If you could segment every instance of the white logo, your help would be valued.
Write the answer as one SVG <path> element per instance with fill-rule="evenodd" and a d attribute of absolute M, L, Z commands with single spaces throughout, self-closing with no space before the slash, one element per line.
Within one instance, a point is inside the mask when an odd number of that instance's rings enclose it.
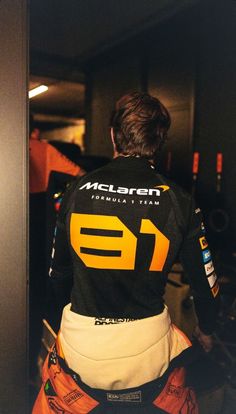
<path fill-rule="evenodd" d="M 208 277 L 208 282 L 210 286 L 211 289 L 214 285 L 217 279 L 217 277 L 215 271 L 213 274 Z"/>
<path fill-rule="evenodd" d="M 206 276 L 207 275 L 208 275 L 214 271 L 214 266 L 212 261 L 210 261 L 210 262 L 204 265 L 205 269 Z"/>
<path fill-rule="evenodd" d="M 94 190 L 98 190 L 107 192 L 112 193 L 127 194 L 131 195 L 136 194 L 142 196 L 148 195 L 153 196 L 153 195 L 158 196 L 160 196 L 160 190 L 155 188 L 149 188 L 151 189 L 143 188 L 137 188 L 115 187 L 114 185 L 95 182 L 96 183 L 87 182 L 87 183 L 83 185 L 78 189 L 80 190 L 87 189 L 85 190 L 90 190 L 90 189 Z"/>

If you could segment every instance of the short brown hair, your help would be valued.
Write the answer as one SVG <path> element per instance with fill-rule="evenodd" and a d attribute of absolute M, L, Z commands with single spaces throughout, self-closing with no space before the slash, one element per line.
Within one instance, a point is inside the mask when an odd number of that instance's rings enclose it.
<path fill-rule="evenodd" d="M 118 153 L 128 155 L 140 156 L 151 159 L 156 155 L 165 139 L 171 123 L 170 115 L 165 107 L 157 98 L 153 97 L 146 93 L 133 92 L 124 96 L 117 101 L 115 111 L 113 111 L 110 124 L 114 132 L 114 142 Z"/>

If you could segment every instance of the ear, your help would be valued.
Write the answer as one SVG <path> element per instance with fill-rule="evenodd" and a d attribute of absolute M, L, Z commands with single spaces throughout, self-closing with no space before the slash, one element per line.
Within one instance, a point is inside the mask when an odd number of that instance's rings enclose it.
<path fill-rule="evenodd" d="M 111 139 L 112 141 L 114 154 L 113 155 L 114 158 L 118 156 L 118 152 L 117 151 L 115 142 L 114 137 L 114 131 L 112 127 L 111 128 L 110 132 L 111 136 Z"/>
<path fill-rule="evenodd" d="M 115 147 L 114 136 L 114 131 L 112 126 L 110 130 L 110 131 L 112 143 L 113 143 L 113 147 Z"/>

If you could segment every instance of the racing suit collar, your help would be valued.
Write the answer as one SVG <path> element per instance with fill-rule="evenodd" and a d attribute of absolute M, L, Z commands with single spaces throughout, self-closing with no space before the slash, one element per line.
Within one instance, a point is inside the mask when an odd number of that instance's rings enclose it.
<path fill-rule="evenodd" d="M 141 170 L 147 170 L 153 169 L 155 168 L 151 161 L 147 160 L 146 158 L 134 156 L 124 156 L 120 155 L 115 158 L 114 158 L 112 162 L 117 167 L 115 168 L 126 169 L 136 169 L 140 171 Z"/>

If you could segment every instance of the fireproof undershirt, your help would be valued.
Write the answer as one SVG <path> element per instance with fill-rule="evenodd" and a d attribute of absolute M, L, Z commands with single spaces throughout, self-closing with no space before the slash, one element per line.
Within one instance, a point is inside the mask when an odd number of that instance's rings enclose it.
<path fill-rule="evenodd" d="M 71 310 L 79 314 L 99 318 L 124 319 L 139 319 L 159 314 L 163 311 L 164 305 L 163 297 L 168 274 L 178 257 L 186 273 L 193 292 L 195 307 L 200 327 L 204 333 L 209 334 L 214 330 L 219 301 L 219 288 L 213 262 L 205 234 L 201 211 L 197 208 L 191 195 L 175 184 L 157 173 L 151 164 L 143 158 L 129 157 L 117 157 L 107 165 L 80 178 L 76 179 L 65 196 L 59 213 L 54 243 L 50 273 L 51 279 L 56 291 L 61 290 L 58 296 L 63 297 L 63 280 L 74 279 L 71 294 Z"/>

